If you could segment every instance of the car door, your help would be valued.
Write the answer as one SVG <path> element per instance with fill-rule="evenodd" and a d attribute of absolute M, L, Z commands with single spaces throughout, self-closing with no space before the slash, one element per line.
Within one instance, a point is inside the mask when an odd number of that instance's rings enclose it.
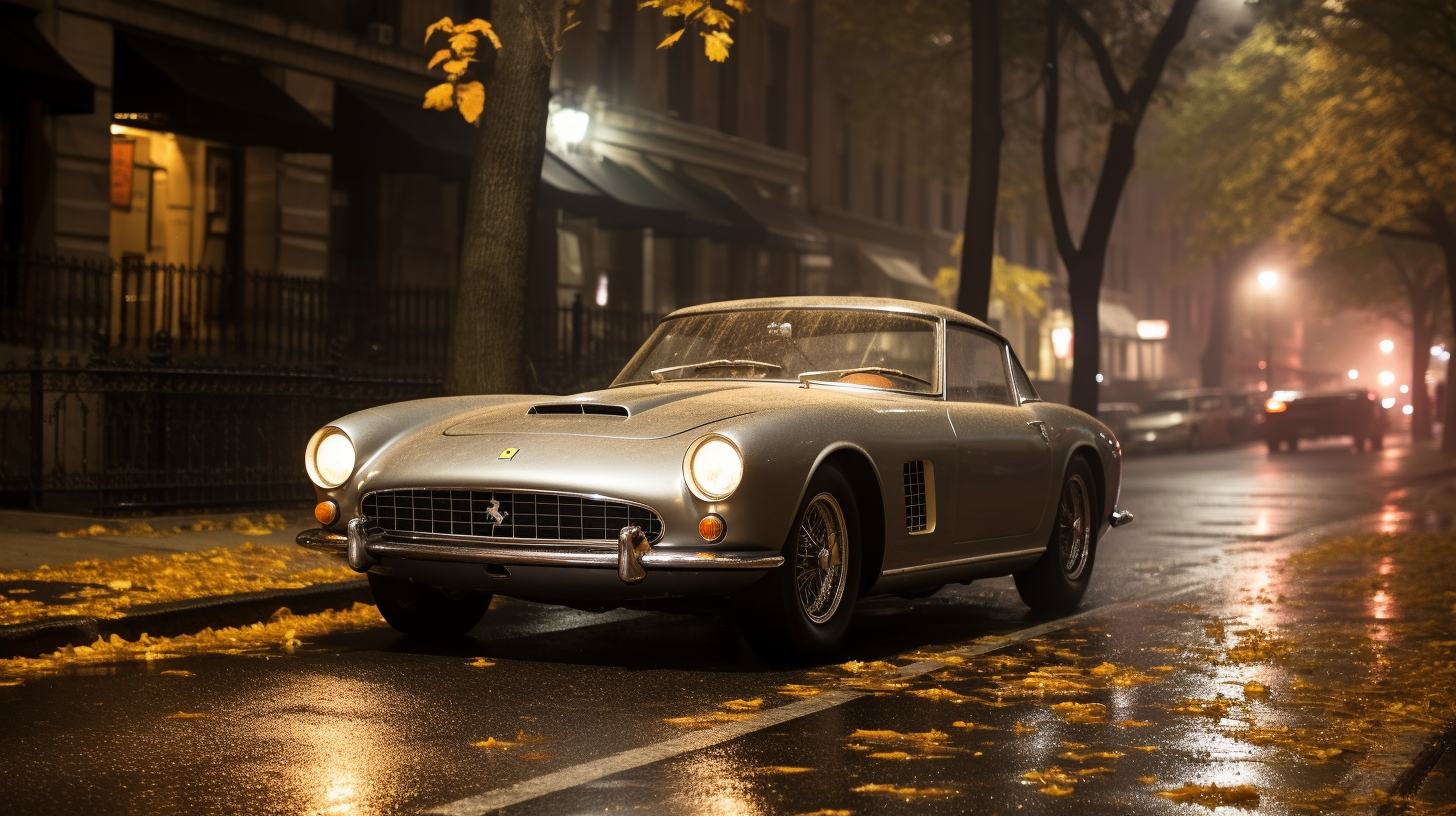
<path fill-rule="evenodd" d="M 1021 405 L 1008 372 L 1009 353 L 1003 341 L 987 333 L 951 324 L 947 329 L 946 372 L 947 409 L 956 438 L 957 453 L 956 512 L 956 542 L 972 545 L 962 557 L 996 550 L 995 541 L 1028 534 L 1037 529 L 1046 506 L 1051 476 L 1050 431 L 1032 410 Z"/>

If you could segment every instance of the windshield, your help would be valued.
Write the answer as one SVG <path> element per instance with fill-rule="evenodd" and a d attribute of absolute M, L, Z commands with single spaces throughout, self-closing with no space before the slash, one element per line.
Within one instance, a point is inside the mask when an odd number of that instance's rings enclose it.
<path fill-rule="evenodd" d="M 686 316 L 664 321 L 612 385 L 684 379 L 726 379 L 795 381 L 808 374 L 814 382 L 837 382 L 929 394 L 940 393 L 936 320 L 876 311 L 825 309 L 781 309 L 727 312 Z"/>
<path fill-rule="evenodd" d="M 1147 414 L 1174 412 L 1182 412 L 1190 410 L 1190 399 L 1167 399 L 1152 401 L 1144 404 L 1142 408 L 1142 413 Z"/>

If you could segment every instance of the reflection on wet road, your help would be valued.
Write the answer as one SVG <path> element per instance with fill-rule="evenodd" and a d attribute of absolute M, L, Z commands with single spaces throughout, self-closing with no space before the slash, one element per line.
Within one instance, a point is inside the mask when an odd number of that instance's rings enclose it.
<path fill-rule="evenodd" d="M 518 602 L 498 602 L 471 641 L 444 648 L 409 643 L 385 628 L 310 637 L 290 652 L 204 655 L 81 669 L 0 689 L 0 756 L 8 766 L 5 812 L 302 813 L 479 813 L 507 801 L 509 813 L 577 813 L 640 808 L 662 813 L 1199 812 L 1187 803 L 1224 804 L 1265 812 L 1374 807 L 1383 757 L 1445 722 L 1443 708 L 1408 709 L 1425 678 L 1447 678 L 1440 651 L 1456 641 L 1426 614 L 1451 602 L 1417 578 L 1444 565 L 1377 544 L 1310 550 L 1316 535 L 1443 528 L 1456 501 L 1436 478 L 1411 479 L 1420 461 L 1401 446 L 1363 455 L 1330 446 L 1273 458 L 1253 447 L 1129 460 L 1121 505 L 1138 513 L 1138 522 L 1111 534 L 1100 549 L 1084 613 L 1056 623 L 1030 619 L 1007 578 L 948 588 L 928 599 L 867 601 L 855 619 L 849 646 L 824 666 L 774 668 L 755 659 L 726 620 L 619 611 L 600 615 Z"/>

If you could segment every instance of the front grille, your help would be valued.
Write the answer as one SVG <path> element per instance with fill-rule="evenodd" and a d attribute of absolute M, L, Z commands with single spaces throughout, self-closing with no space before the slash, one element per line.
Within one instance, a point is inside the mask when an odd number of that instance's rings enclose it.
<path fill-rule="evenodd" d="M 446 489 L 406 489 L 375 492 L 364 496 L 362 513 L 389 534 L 483 537 L 525 540 L 616 541 L 621 528 L 632 524 L 641 528 L 650 542 L 656 542 L 662 534 L 662 520 L 648 508 L 620 501 L 525 491 Z M 493 517 L 492 509 L 502 518 L 498 521 Z"/>
<path fill-rule="evenodd" d="M 925 462 L 921 460 L 905 462 L 903 470 L 905 510 L 905 521 L 907 530 L 912 533 L 925 531 L 928 527 L 928 512 L 925 470 Z"/>

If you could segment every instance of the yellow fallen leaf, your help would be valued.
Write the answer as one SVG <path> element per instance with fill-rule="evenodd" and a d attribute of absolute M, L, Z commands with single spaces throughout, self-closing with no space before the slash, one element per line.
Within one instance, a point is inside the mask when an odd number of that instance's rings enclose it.
<path fill-rule="evenodd" d="M 483 657 L 476 657 L 465 665 L 473 667 L 491 667 L 496 665 L 496 663 Z"/>
<path fill-rule="evenodd" d="M 1067 741 L 1062 741 L 1060 744 L 1065 748 L 1072 750 L 1076 750 L 1085 749 L 1089 747 L 1087 744 Z"/>
<path fill-rule="evenodd" d="M 723 707 L 734 710 L 757 710 L 762 706 L 763 698 L 756 698 L 751 700 L 736 699 L 723 704 Z"/>
<path fill-rule="evenodd" d="M 1230 806 L 1247 807 L 1258 806 L 1260 799 L 1259 794 L 1253 786 L 1243 785 L 1228 787 L 1220 787 L 1215 784 L 1205 786 L 1192 783 L 1186 783 L 1179 788 L 1154 792 L 1159 796 L 1179 801 L 1194 802 L 1210 807 Z"/>
<path fill-rule="evenodd" d="M 1207 700 L 1185 699 L 1182 704 L 1172 709 L 1174 711 L 1218 718 L 1222 718 L 1227 714 L 1229 706 L 1227 701 L 1221 699 Z"/>
<path fill-rule="evenodd" d="M 1171 672 L 1175 670 L 1175 667 L 1171 666 L 1164 665 L 1162 666 L 1157 666 L 1151 667 L 1151 671 L 1167 672 Z"/>
<path fill-rule="evenodd" d="M 837 666 L 841 669 L 852 674 L 883 672 L 898 672 L 898 667 L 885 661 L 877 661 L 865 662 L 853 660 Z"/>
<path fill-rule="evenodd" d="M 1255 680 L 1250 680 L 1243 685 L 1243 691 L 1246 698 L 1250 698 L 1267 695 L 1269 690 L 1265 685 Z"/>
<path fill-rule="evenodd" d="M 1091 759 L 1115 760 L 1124 756 L 1121 752 L 1115 751 L 1103 751 L 1081 752 L 1068 751 L 1057 755 L 1061 758 L 1068 759 L 1079 762 L 1085 762 Z"/>
<path fill-rule="evenodd" d="M 1105 662 L 1089 670 L 1089 674 L 1100 677 L 1106 677 L 1115 674 L 1119 671 L 1118 667 L 1113 663 Z"/>
<path fill-rule="evenodd" d="M 198 719 L 206 717 L 206 715 L 202 713 L 191 713 L 179 711 L 174 714 L 166 715 L 165 718 L 170 719 Z"/>
<path fill-rule="evenodd" d="M 1135 750 L 1146 752 L 1153 752 L 1159 750 L 1159 746 L 1153 745 L 1142 745 L 1138 746 L 1131 746 Z"/>
<path fill-rule="evenodd" d="M 1001 730 L 993 726 L 982 724 L 977 724 L 972 722 L 957 720 L 952 723 L 953 727 L 971 730 Z"/>
<path fill-rule="evenodd" d="M 1038 785 L 1065 784 L 1073 784 L 1077 781 L 1076 776 L 1054 766 L 1044 771 L 1032 770 L 1023 774 L 1020 778 Z"/>
<path fill-rule="evenodd" d="M 798 697 L 809 697 L 816 696 L 823 693 L 821 689 L 812 686 L 793 684 L 788 684 L 777 689 L 777 693 L 789 696 Z"/>
<path fill-rule="evenodd" d="M 1137 778 L 1137 782 L 1138 781 L 1145 784 L 1154 784 L 1158 781 L 1158 777 L 1149 775 L 1147 776 L 1141 776 Z"/>
<path fill-rule="evenodd" d="M 1034 726 L 1026 726 L 1020 721 L 1018 721 L 1014 729 L 1015 733 L 1020 734 L 1035 733 L 1036 729 Z"/>
<path fill-rule="evenodd" d="M 23 680 L 8 680 L 0 681 L 0 687 L 11 687 L 18 686 L 23 684 Z"/>
<path fill-rule="evenodd" d="M 1113 770 L 1109 768 L 1101 766 L 1097 767 L 1080 769 L 1075 773 L 1079 776 L 1089 776 L 1107 774 L 1113 773 Z"/>
<path fill-rule="evenodd" d="M 852 792 L 861 793 L 879 793 L 888 794 L 908 800 L 918 798 L 944 798 L 958 796 L 960 792 L 955 789 L 902 787 L 890 784 L 871 783 L 852 788 Z"/>
<path fill-rule="evenodd" d="M 1074 788 L 1070 786 L 1061 786 L 1053 784 L 1038 789 L 1039 793 L 1052 796 L 1063 796 L 1068 795 L 1074 792 Z"/>
<path fill-rule="evenodd" d="M 806 767 L 794 766 L 764 766 L 756 769 L 756 773 L 767 774 L 797 774 L 811 772 L 815 769 Z"/>
<path fill-rule="evenodd" d="M 951 690 L 939 687 L 927 689 L 916 689 L 909 692 L 911 694 L 926 699 L 957 703 L 963 703 L 973 699 Z"/>
<path fill-rule="evenodd" d="M 912 759 L 912 755 L 903 751 L 890 751 L 888 752 L 879 752 L 868 754 L 872 758 L 879 759 L 902 760 Z"/>
<path fill-rule="evenodd" d="M 1107 710 L 1105 704 L 1093 703 L 1062 702 L 1052 705 L 1051 708 L 1062 716 L 1065 721 L 1072 723 L 1101 723 L 1105 721 Z"/>
<path fill-rule="evenodd" d="M 712 722 L 701 717 L 687 716 L 682 717 L 664 718 L 664 722 L 670 724 L 691 727 L 703 728 L 711 726 Z"/>
<path fill-rule="evenodd" d="M 516 743 L 507 741 L 499 740 L 491 736 L 488 740 L 471 743 L 475 747 L 482 748 L 488 750 L 506 750 L 515 747 Z"/>
<path fill-rule="evenodd" d="M 193 672 L 185 670 L 164 670 L 159 673 L 160 675 L 165 676 L 188 677 L 194 676 Z"/>
<path fill-rule="evenodd" d="M 1124 719 L 1115 723 L 1115 725 L 1126 727 L 1147 727 L 1153 724 L 1149 721 L 1141 721 L 1129 719 Z"/>
<path fill-rule="evenodd" d="M 109 588 L 115 591 L 122 591 L 129 590 L 132 588 L 132 584 L 131 580 L 121 579 L 110 581 L 107 585 Z"/>

